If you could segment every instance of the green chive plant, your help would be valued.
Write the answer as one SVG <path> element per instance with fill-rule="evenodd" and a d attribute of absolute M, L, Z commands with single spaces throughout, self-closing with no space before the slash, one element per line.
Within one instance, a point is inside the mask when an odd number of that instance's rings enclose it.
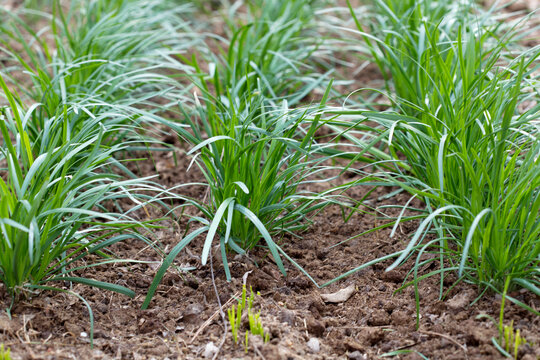
<path fill-rule="evenodd" d="M 71 125 L 71 133 L 79 131 L 85 120 L 90 121 L 97 108 L 107 109 L 109 104 L 127 109 L 136 114 L 128 119 L 130 124 L 167 122 L 153 113 L 170 108 L 170 98 L 179 99 L 184 89 L 163 72 L 172 70 L 182 74 L 190 69 L 171 59 L 171 55 L 181 53 L 196 43 L 196 37 L 183 17 L 191 9 L 186 5 L 166 8 L 161 1 L 143 1 L 135 0 L 113 1 L 101 0 L 96 1 L 72 1 L 67 11 L 55 2 L 50 29 L 34 30 L 20 17 L 12 15 L 11 20 L 0 25 L 0 42 L 3 46 L 0 51 L 14 59 L 17 65 L 5 69 L 4 74 L 14 84 L 21 84 L 18 90 L 32 101 L 46 104 L 39 111 L 51 110 L 74 105 L 79 114 Z M 30 135 L 39 133 L 45 124 L 34 122 L 54 115 L 46 113 L 44 116 L 30 118 Z M 16 80 L 21 70 L 32 74 L 30 84 Z M 120 142 L 124 140 L 120 132 L 116 131 L 112 136 L 105 136 L 106 140 Z M 15 50 L 13 44 L 23 44 L 23 52 Z M 158 106 L 155 99 L 161 99 Z"/>
<path fill-rule="evenodd" d="M 31 85 L 10 76 L 15 68 L 4 68 L 0 81 L 3 96 L 9 105 L 1 109 L 0 129 L 2 134 L 0 153 L 1 174 L 0 187 L 0 278 L 13 300 L 34 291 L 49 289 L 74 293 L 54 283 L 76 282 L 118 292 L 133 297 L 133 291 L 122 286 L 86 278 L 77 274 L 88 267 L 121 261 L 109 254 L 111 245 L 130 238 L 147 241 L 139 231 L 152 225 L 153 220 L 138 221 L 134 214 L 163 190 L 151 182 L 149 178 L 138 179 L 115 157 L 148 141 L 140 135 L 144 130 L 141 123 L 167 122 L 152 109 L 148 110 L 141 107 L 154 104 L 153 99 L 166 95 L 181 98 L 167 88 L 177 84 L 154 70 L 163 65 L 156 60 L 161 57 L 166 64 L 171 52 L 180 51 L 172 35 L 181 28 L 170 24 L 175 15 L 162 9 L 163 3 L 134 1 L 116 2 L 102 0 L 89 2 L 74 2 L 66 15 L 56 2 L 52 26 L 56 49 L 51 50 L 40 33 L 36 33 L 20 19 L 10 14 L 11 20 L 1 25 L 3 52 L 10 54 L 31 77 Z M 10 46 L 17 41 L 23 45 L 24 53 L 18 53 Z M 93 315 L 88 303 L 81 298 L 88 308 L 91 322 L 91 340 L 93 332 Z M 11 88 L 17 88 L 26 95 L 21 97 Z M 94 262 L 80 262 L 90 255 Z M 132 202 L 132 208 L 125 210 L 126 204 Z M 32 35 L 28 43 L 25 39 L 28 34 Z"/>
<path fill-rule="evenodd" d="M 51 137 L 47 148 L 35 146 L 30 139 L 26 130 L 26 121 L 32 112 L 38 112 L 36 105 L 26 109 L 19 105 L 1 77 L 0 82 L 11 106 L 1 108 L 0 128 L 3 142 L 0 152 L 0 159 L 6 163 L 0 183 L 0 193 L 2 201 L 0 208 L 0 279 L 14 298 L 26 290 L 46 288 L 51 281 L 72 281 L 109 289 L 133 296 L 133 292 L 123 287 L 69 275 L 80 268 L 72 265 L 78 260 L 92 253 L 103 254 L 102 249 L 126 238 L 142 238 L 135 230 L 146 224 L 130 218 L 129 213 L 120 214 L 104 210 L 107 202 L 116 201 L 127 197 L 134 202 L 134 210 L 143 206 L 137 191 L 155 190 L 146 179 L 134 180 L 123 180 L 109 170 L 113 153 L 121 150 L 121 146 L 103 147 L 102 142 L 104 128 L 99 126 L 88 126 L 68 140 L 63 136 L 69 123 L 60 116 L 46 121 Z M 75 111 L 71 108 L 65 112 L 69 116 Z"/>
<path fill-rule="evenodd" d="M 310 216 L 332 203 L 350 206 L 340 194 L 347 185 L 336 187 L 320 193 L 308 191 L 309 184 L 319 181 L 327 182 L 336 177 L 327 172 L 338 167 L 324 164 L 333 156 L 321 156 L 322 150 L 331 145 L 317 143 L 314 139 L 315 132 L 324 125 L 319 108 L 292 111 L 284 104 L 281 109 L 265 110 L 265 99 L 257 94 L 248 94 L 241 111 L 219 102 L 215 104 L 208 100 L 206 106 L 197 108 L 198 118 L 186 112 L 186 122 L 190 125 L 190 129 L 180 129 L 179 133 L 192 147 L 188 154 L 193 155 L 193 161 L 204 175 L 209 194 L 205 201 L 185 198 L 185 206 L 195 206 L 202 215 L 191 218 L 203 226 L 188 235 L 173 248 L 158 272 L 150 288 L 143 307 L 147 307 L 163 275 L 179 252 L 199 235 L 206 233 L 201 259 L 203 266 L 207 263 L 212 245 L 217 237 L 221 250 L 222 259 L 227 279 L 231 277 L 227 259 L 227 249 L 240 254 L 259 246 L 262 238 L 284 276 L 286 271 L 281 259 L 280 253 L 290 260 L 275 240 L 287 234 L 293 235 L 307 228 Z M 235 104 L 230 97 L 228 104 Z"/>
<path fill-rule="evenodd" d="M 216 55 L 209 46 L 205 59 L 210 69 L 209 76 L 216 78 L 212 82 L 215 87 L 215 96 L 227 96 L 228 92 L 240 99 L 248 93 L 262 89 L 266 98 L 279 100 L 286 99 L 291 107 L 295 105 L 317 87 L 324 87 L 328 81 L 327 77 L 314 72 L 315 60 L 314 55 L 319 44 L 315 35 L 314 11 L 317 7 L 312 0 L 259 0 L 245 2 L 239 1 L 225 10 L 223 16 L 228 26 L 228 39 L 221 39 L 225 44 L 220 45 L 220 52 Z M 200 67 L 200 61 L 185 61 L 195 67 Z M 259 86 L 259 81 L 264 86 Z"/>
<path fill-rule="evenodd" d="M 90 336 L 93 341 L 93 313 L 88 303 L 76 293 L 62 286 L 66 281 L 110 290 L 132 297 L 136 294 L 131 290 L 116 284 L 87 278 L 77 274 L 89 267 L 118 262 L 108 250 L 115 243 L 129 239 L 148 241 L 138 230 L 152 226 L 152 220 L 141 221 L 132 216 L 132 212 L 140 210 L 153 194 L 161 190 L 146 179 L 125 179 L 112 169 L 119 163 L 112 155 L 129 147 L 129 143 L 107 146 L 103 145 L 104 125 L 87 123 L 80 132 L 67 137 L 70 116 L 77 116 L 74 107 L 64 109 L 56 116 L 44 120 L 47 135 L 44 130 L 38 137 L 51 136 L 47 142 L 33 142 L 28 135 L 27 126 L 29 117 L 47 113 L 39 111 L 40 104 L 28 107 L 22 105 L 0 76 L 0 84 L 10 106 L 0 108 L 0 128 L 2 136 L 2 145 L 0 149 L 0 162 L 5 168 L 0 169 L 0 271 L 0 278 L 12 299 L 12 304 L 18 298 L 42 290 L 54 290 L 69 293 L 81 299 L 89 310 L 91 327 Z M 110 211 L 110 205 L 126 200 L 134 204 L 130 210 Z"/>
<path fill-rule="evenodd" d="M 382 141 L 388 148 L 392 160 L 380 159 L 386 164 L 393 164 L 395 170 L 378 172 L 373 178 L 389 185 L 398 186 L 425 201 L 424 219 L 405 250 L 392 255 L 398 257 L 389 270 L 401 264 L 418 250 L 414 272 L 416 287 L 418 266 L 439 259 L 439 269 L 422 277 L 438 274 L 443 278 L 448 271 L 457 271 L 459 278 L 478 284 L 483 291 L 490 289 L 501 293 L 515 303 L 534 312 L 538 311 L 506 295 L 512 289 L 522 287 L 540 295 L 540 143 L 537 119 L 540 113 L 538 84 L 540 47 L 529 49 L 518 55 L 507 50 L 518 46 L 512 41 L 517 28 L 498 36 L 501 27 L 483 18 L 465 15 L 459 11 L 442 14 L 432 5 L 440 2 L 416 1 L 411 7 L 396 1 L 376 1 L 381 30 L 372 34 L 361 32 L 376 62 L 384 74 L 389 74 L 387 88 L 396 95 L 389 94 L 395 110 L 383 112 L 357 111 L 362 117 L 359 123 L 369 119 L 379 125 L 372 141 L 359 142 L 365 151 L 377 156 L 376 145 Z M 425 260 L 420 256 L 429 250 L 438 253 L 440 257 Z M 427 232 L 435 234 L 435 239 L 423 243 Z M 443 296 L 442 281 L 439 295 Z"/>
<path fill-rule="evenodd" d="M 299 35 L 300 28 L 294 23 L 292 9 L 306 9 L 307 1 L 264 1 L 270 8 L 262 13 L 264 17 L 235 31 L 225 59 L 211 64 L 207 73 L 195 58 L 190 63 L 197 71 L 193 78 L 202 99 L 196 93 L 192 110 L 184 104 L 180 105 L 184 120 L 184 127 L 177 129 L 178 135 L 192 147 L 188 154 L 193 156 L 193 162 L 203 174 L 209 195 L 203 200 L 185 198 L 184 206 L 193 206 L 200 212 L 190 220 L 201 226 L 184 237 L 169 253 L 149 289 L 143 308 L 148 306 L 162 277 L 180 251 L 198 236 L 206 233 L 201 258 L 202 265 L 206 265 L 214 241 L 218 241 L 227 280 L 231 278 L 227 257 L 228 249 L 241 255 L 265 243 L 281 272 L 287 274 L 280 256 L 290 259 L 279 246 L 279 240 L 286 234 L 293 236 L 308 227 L 310 216 L 332 203 L 350 206 L 340 194 L 347 185 L 318 193 L 309 191 L 309 184 L 318 181 L 328 181 L 335 178 L 327 172 L 337 167 L 325 163 L 337 155 L 326 150 L 336 145 L 316 142 L 315 134 L 326 123 L 321 118 L 321 111 L 330 93 L 331 83 L 327 87 L 320 105 L 294 109 L 289 101 L 296 103 L 317 84 L 325 83 L 325 74 L 306 86 L 283 86 L 282 76 L 295 66 L 297 49 L 290 40 Z M 296 51 L 289 52 L 289 45 Z M 306 59 L 303 53 L 299 59 Z"/>
<path fill-rule="evenodd" d="M 376 20 L 362 22 L 369 25 L 369 31 L 361 34 L 365 42 L 366 51 L 371 55 L 373 60 L 378 66 L 387 86 L 387 93 L 393 92 L 399 97 L 402 103 L 409 102 L 423 102 L 422 96 L 426 88 L 434 87 L 422 72 L 417 71 L 423 65 L 422 60 L 429 61 L 429 53 L 423 53 L 425 47 L 429 42 L 425 35 L 431 34 L 432 37 L 440 37 L 437 47 L 447 47 L 456 36 L 459 28 L 464 22 L 471 6 L 471 1 L 461 1 L 453 2 L 433 0 L 420 1 L 416 0 L 372 0 L 373 11 L 367 13 L 366 17 L 372 17 Z M 349 1 L 349 8 L 359 30 L 363 30 L 362 25 Z"/>

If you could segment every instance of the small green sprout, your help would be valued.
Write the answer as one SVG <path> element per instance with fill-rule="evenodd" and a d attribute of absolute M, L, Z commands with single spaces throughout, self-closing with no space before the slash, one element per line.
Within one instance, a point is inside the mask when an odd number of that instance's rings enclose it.
<path fill-rule="evenodd" d="M 12 359 L 10 353 L 10 349 L 4 347 L 4 344 L 0 344 L 0 360 L 10 360 Z"/>
<path fill-rule="evenodd" d="M 509 325 L 505 325 L 502 323 L 503 319 L 502 318 L 497 322 L 494 318 L 486 314 L 482 314 L 478 316 L 477 315 L 477 319 L 486 318 L 490 320 L 497 326 L 499 334 L 499 339 L 492 337 L 492 342 L 499 352 L 505 356 L 511 358 L 518 359 L 518 357 L 520 346 L 528 344 L 527 340 L 522 336 L 519 329 L 514 329 L 512 320 Z"/>
<path fill-rule="evenodd" d="M 260 312 L 256 313 L 253 313 L 249 308 L 248 310 L 249 330 L 253 335 L 258 335 L 262 337 L 265 343 L 269 341 L 269 334 L 264 332 L 264 329 L 262 325 L 262 321 L 260 318 Z M 246 337 L 248 332 L 249 331 L 246 331 Z M 246 342 L 246 347 L 247 345 L 247 340 Z"/>
<path fill-rule="evenodd" d="M 501 336 L 501 343 L 504 342 L 504 348 L 507 353 L 511 355 L 513 351 L 513 358 L 516 359 L 518 358 L 519 349 L 521 345 L 526 345 L 527 343 L 526 339 L 520 335 L 520 329 L 513 329 L 513 321 L 511 321 L 510 325 L 506 325 L 500 330 Z"/>
<path fill-rule="evenodd" d="M 261 336 L 265 343 L 269 341 L 270 335 L 265 333 L 260 316 L 260 310 L 257 314 L 252 311 L 253 303 L 255 296 L 252 288 L 250 286 L 250 294 L 247 298 L 247 288 L 244 283 L 241 298 L 238 302 L 237 306 L 232 306 L 228 311 L 228 317 L 234 342 L 238 344 L 238 332 L 241 326 L 241 321 L 246 309 L 249 323 L 249 328 L 245 333 L 245 338 L 244 347 L 247 354 L 248 349 L 248 343 L 249 333 Z M 256 295 L 260 295 L 259 291 Z"/>

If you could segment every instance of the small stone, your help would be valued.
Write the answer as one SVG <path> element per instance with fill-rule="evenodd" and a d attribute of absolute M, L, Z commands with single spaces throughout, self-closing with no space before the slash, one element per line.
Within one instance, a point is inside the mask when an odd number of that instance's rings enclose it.
<path fill-rule="evenodd" d="M 318 339 L 316 338 L 310 338 L 308 342 L 307 343 L 308 348 L 314 353 L 318 353 L 320 350 L 320 343 Z"/>
<path fill-rule="evenodd" d="M 212 358 L 216 355 L 219 350 L 220 349 L 216 346 L 215 346 L 213 342 L 209 342 L 205 347 L 204 354 L 203 353 L 204 358 Z"/>
<path fill-rule="evenodd" d="M 93 350 L 92 351 L 92 358 L 95 359 L 102 359 L 106 358 L 106 354 L 100 350 L 99 349 L 95 349 Z"/>
<path fill-rule="evenodd" d="M 363 354 L 359 351 L 355 351 L 348 354 L 348 359 L 353 360 L 367 360 L 367 359 L 366 355 Z"/>
<path fill-rule="evenodd" d="M 84 338 L 88 337 L 88 334 L 85 332 L 81 332 L 80 335 L 83 339 Z"/>

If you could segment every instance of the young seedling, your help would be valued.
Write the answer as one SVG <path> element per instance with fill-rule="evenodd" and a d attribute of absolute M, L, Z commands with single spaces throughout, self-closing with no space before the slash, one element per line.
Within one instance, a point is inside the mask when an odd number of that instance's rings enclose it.
<path fill-rule="evenodd" d="M 4 344 L 0 344 L 0 360 L 10 360 L 12 359 L 11 355 L 10 350 L 9 348 L 5 348 Z"/>
<path fill-rule="evenodd" d="M 248 308 L 249 331 L 251 334 L 260 336 L 266 344 L 270 338 L 270 334 L 265 332 L 262 324 L 262 320 L 260 318 L 260 310 L 258 313 L 254 313 Z M 246 331 L 245 349 L 247 353 L 248 347 L 248 331 Z M 256 295 L 260 295 L 259 293 Z"/>
<path fill-rule="evenodd" d="M 241 327 L 242 318 L 247 315 L 250 328 L 246 330 L 245 334 L 244 347 L 247 354 L 248 351 L 248 342 L 249 334 L 260 336 L 266 344 L 269 340 L 270 334 L 265 332 L 260 317 L 260 311 L 257 313 L 253 312 L 253 302 L 255 298 L 255 295 L 251 287 L 249 297 L 246 297 L 247 293 L 247 288 L 245 284 L 243 286 L 242 295 L 238 302 L 237 306 L 233 305 L 228 311 L 228 317 L 234 342 L 238 344 L 238 334 Z M 256 294 L 260 297 L 260 292 Z"/>
<path fill-rule="evenodd" d="M 497 327 L 499 334 L 498 339 L 494 337 L 491 338 L 493 344 L 497 349 L 500 353 L 509 358 L 513 358 L 517 360 L 519 352 L 520 347 L 528 344 L 527 340 L 522 336 L 521 337 L 520 329 L 514 329 L 512 320 L 509 325 L 504 325 L 502 317 L 498 322 L 492 316 L 485 314 L 477 315 L 477 319 L 487 318 L 494 323 Z"/>
<path fill-rule="evenodd" d="M 513 319 L 510 324 L 503 327 L 501 334 L 501 343 L 504 343 L 506 353 L 512 354 L 514 359 L 518 360 L 519 349 L 521 345 L 526 345 L 527 343 L 526 339 L 520 335 L 520 329 L 513 329 Z"/>

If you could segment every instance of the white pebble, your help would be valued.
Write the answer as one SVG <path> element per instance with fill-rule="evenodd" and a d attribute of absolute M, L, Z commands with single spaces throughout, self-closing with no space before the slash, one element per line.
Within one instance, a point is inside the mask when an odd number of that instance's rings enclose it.
<path fill-rule="evenodd" d="M 318 353 L 320 350 L 320 344 L 318 339 L 316 338 L 310 338 L 308 342 L 307 343 L 308 348 L 314 353 Z"/>
<path fill-rule="evenodd" d="M 219 350 L 220 349 L 216 346 L 215 346 L 213 342 L 209 342 L 206 346 L 204 352 L 204 357 L 208 359 L 214 357 L 214 356 Z"/>

